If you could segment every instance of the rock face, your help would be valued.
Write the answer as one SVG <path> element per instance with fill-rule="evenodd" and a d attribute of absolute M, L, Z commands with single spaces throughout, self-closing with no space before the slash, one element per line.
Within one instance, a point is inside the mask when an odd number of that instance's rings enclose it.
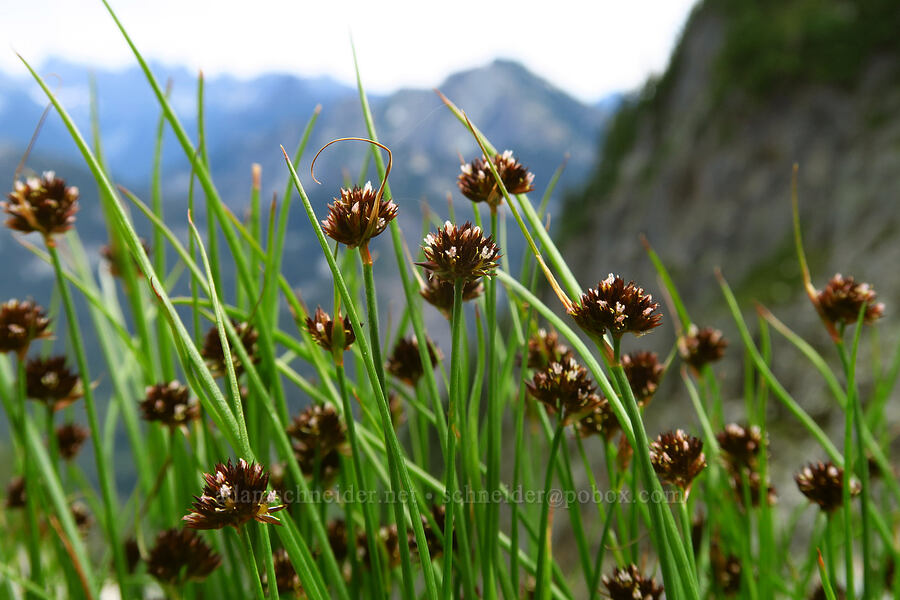
<path fill-rule="evenodd" d="M 885 317 L 877 326 L 884 361 L 894 357 L 898 327 L 900 240 L 896 234 L 900 219 L 900 52 L 895 44 L 878 44 L 854 55 L 852 74 L 846 67 L 832 78 L 806 46 L 825 45 L 807 19 L 786 31 L 766 31 L 759 39 L 790 37 L 800 50 L 795 54 L 785 51 L 771 71 L 749 84 L 734 55 L 736 44 L 751 44 L 747 37 L 736 38 L 745 22 L 736 20 L 744 2 L 706 1 L 694 10 L 666 73 L 625 104 L 609 126 L 605 146 L 589 184 L 566 201 L 557 235 L 581 285 L 594 285 L 611 271 L 637 281 L 657 295 L 662 289 L 637 237 L 643 232 L 666 263 L 695 321 L 723 329 L 732 344 L 718 369 L 726 397 L 735 400 L 726 407 L 726 418 L 744 419 L 741 392 L 742 372 L 740 343 L 713 273 L 718 266 L 738 295 L 745 317 L 754 329 L 753 299 L 762 302 L 817 347 L 839 373 L 840 364 L 803 292 L 792 237 L 790 197 L 792 165 L 799 163 L 799 190 L 804 239 L 815 284 L 821 288 L 836 271 L 872 283 L 887 307 Z M 828 421 L 833 404 L 819 376 L 785 340 L 773 332 L 774 371 L 795 397 L 825 428 L 837 430 L 841 419 Z M 677 376 L 669 376 L 648 413 L 652 433 L 657 423 L 673 426 L 689 405 Z M 635 343 L 667 353 L 674 341 L 672 309 L 668 309 L 663 329 Z M 842 26 L 842 43 L 867 34 L 880 13 L 876 10 Z M 787 415 L 779 426 L 792 429 L 794 436 L 773 434 L 773 453 L 786 446 L 802 451 L 797 422 Z M 797 8 L 798 2 L 767 3 L 774 25 L 787 19 L 782 13 Z M 763 69 L 751 58 L 773 58 L 762 42 L 747 53 L 746 69 Z M 863 344 L 868 357 L 876 337 L 866 330 Z M 867 365 L 863 393 L 871 391 L 871 369 Z M 776 418 L 782 409 L 775 399 L 768 403 Z M 779 488 L 792 495 L 795 487 L 788 480 Z M 790 61 L 799 56 L 803 61 L 791 68 Z"/>

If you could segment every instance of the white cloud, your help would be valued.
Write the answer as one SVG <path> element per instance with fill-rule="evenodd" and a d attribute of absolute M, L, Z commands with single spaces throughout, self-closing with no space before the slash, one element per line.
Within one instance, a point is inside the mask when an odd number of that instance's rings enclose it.
<path fill-rule="evenodd" d="M 110 0 L 141 52 L 150 58 L 201 69 L 210 74 L 226 72 L 242 76 L 276 70 L 302 75 L 327 75 L 349 83 L 354 77 L 348 33 L 352 30 L 364 79 L 371 91 L 386 91 L 402 86 L 433 86 L 454 71 L 479 65 L 499 56 L 519 60 L 537 73 L 583 99 L 596 99 L 612 91 L 634 88 L 651 72 L 661 70 L 694 0 L 631 0 L 627 2 L 572 0 L 469 1 L 393 0 L 385 3 L 368 0 L 339 0 L 331 2 L 264 0 L 253 3 L 242 0 Z M 105 66 L 131 65 L 131 53 L 99 0 L 31 0 L 27 2 L 6 2 L 0 22 L 0 37 L 34 63 L 54 55 Z M 0 67 L 7 71 L 22 72 L 14 53 L 0 52 Z"/>

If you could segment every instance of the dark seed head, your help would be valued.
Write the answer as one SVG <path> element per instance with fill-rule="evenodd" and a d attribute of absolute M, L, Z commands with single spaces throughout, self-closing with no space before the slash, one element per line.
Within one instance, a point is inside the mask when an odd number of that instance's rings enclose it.
<path fill-rule="evenodd" d="M 90 529 L 93 522 L 93 518 L 85 504 L 79 501 L 75 501 L 70 506 L 70 511 L 74 520 L 75 524 L 81 535 L 86 535 Z"/>
<path fill-rule="evenodd" d="M 102 257 L 106 262 L 108 266 L 110 274 L 114 277 L 122 277 L 124 270 L 121 260 L 123 258 L 131 258 L 136 276 L 141 278 L 143 275 L 136 260 L 132 257 L 127 249 L 120 251 L 115 245 L 110 244 L 102 247 L 100 251 Z M 140 238 L 140 243 L 144 250 L 145 254 L 150 255 L 151 251 L 148 243 L 145 239 Z"/>
<path fill-rule="evenodd" d="M 396 216 L 399 208 L 391 201 L 385 201 L 372 186 L 369 181 L 363 189 L 356 186 L 351 189 L 340 189 L 340 198 L 335 198 L 333 203 L 328 206 L 329 213 L 326 219 L 322 221 L 323 230 L 329 237 L 352 248 L 367 244 L 370 239 L 379 235 Z"/>
<path fill-rule="evenodd" d="M 77 187 L 67 186 L 64 180 L 56 177 L 54 172 L 46 171 L 40 178 L 31 177 L 23 181 L 16 181 L 12 192 L 7 195 L 8 200 L 0 204 L 9 217 L 5 225 L 11 229 L 26 233 L 37 232 L 44 236 L 48 243 L 52 244 L 52 236 L 66 232 L 72 227 L 78 207 L 79 192 Z"/>
<path fill-rule="evenodd" d="M 341 563 L 348 557 L 348 534 L 345 521 L 341 519 L 336 519 L 328 522 L 327 527 L 327 535 L 331 549 L 337 562 Z"/>
<path fill-rule="evenodd" d="M 141 553 L 140 548 L 136 539 L 130 536 L 124 543 L 124 550 L 126 561 L 127 569 L 129 573 L 134 573 L 141 559 Z"/>
<path fill-rule="evenodd" d="M 0 353 L 15 352 L 21 361 L 26 355 L 31 342 L 37 339 L 49 337 L 51 333 L 47 330 L 50 321 L 42 307 L 29 300 L 25 301 L 12 299 L 0 305 Z"/>
<path fill-rule="evenodd" d="M 461 226 L 453 225 L 448 221 L 435 233 L 430 233 L 424 238 L 423 249 L 426 261 L 418 264 L 428 270 L 438 277 L 452 283 L 459 279 L 471 281 L 487 276 L 492 276 L 497 267 L 500 254 L 499 248 L 495 244 L 491 235 L 485 238 L 480 227 L 467 222 Z"/>
<path fill-rule="evenodd" d="M 28 398 L 44 403 L 56 410 L 64 408 L 83 396 L 83 391 L 80 378 L 67 367 L 65 355 L 46 358 L 38 357 L 30 359 L 26 365 L 26 394 Z"/>
<path fill-rule="evenodd" d="M 737 594 L 740 590 L 742 568 L 741 563 L 737 556 L 730 554 L 725 554 L 716 542 L 713 542 L 710 547 L 710 561 L 713 574 L 713 578 L 716 586 L 721 593 L 726 596 L 732 596 Z"/>
<path fill-rule="evenodd" d="M 624 355 L 621 359 L 622 366 L 636 400 L 640 406 L 645 406 L 650 400 L 657 389 L 665 369 L 659 361 L 656 353 L 640 351 Z"/>
<path fill-rule="evenodd" d="M 608 591 L 611 600 L 659 600 L 664 590 L 663 586 L 657 584 L 652 578 L 643 576 L 636 565 L 632 564 L 623 569 L 616 567 L 611 575 L 603 575 L 602 580 Z"/>
<path fill-rule="evenodd" d="M 821 509 L 827 513 L 833 512 L 843 505 L 843 488 L 844 470 L 830 462 L 810 463 L 795 475 L 795 481 L 800 491 L 811 501 L 819 505 Z M 861 487 L 858 481 L 852 480 L 850 484 L 851 497 L 860 494 Z"/>
<path fill-rule="evenodd" d="M 453 283 L 436 276 L 431 271 L 425 270 L 425 285 L 420 290 L 420 295 L 428 302 L 435 307 L 449 320 L 452 316 L 454 287 Z M 484 292 L 484 286 L 480 279 L 465 282 L 463 290 L 463 301 L 469 301 L 477 298 Z"/>
<path fill-rule="evenodd" d="M 756 426 L 745 427 L 735 423 L 727 424 L 725 429 L 716 436 L 724 457 L 730 470 L 739 473 L 742 468 L 755 470 L 758 455 L 762 446 L 762 438 L 760 428 Z"/>
<path fill-rule="evenodd" d="M 6 508 L 11 509 L 24 508 L 26 505 L 26 490 L 25 479 L 20 476 L 12 478 L 6 487 Z"/>
<path fill-rule="evenodd" d="M 191 398 L 189 389 L 176 380 L 165 384 L 158 384 L 147 388 L 145 398 L 140 403 L 140 408 L 144 419 L 148 421 L 158 421 L 172 428 L 186 425 L 191 421 L 199 418 L 200 408 L 196 399 Z"/>
<path fill-rule="evenodd" d="M 292 443 L 295 455 L 301 470 L 306 476 L 313 477 L 317 476 L 319 480 L 326 484 L 331 481 L 337 473 L 340 465 L 340 455 L 347 452 L 346 435 L 346 426 L 337 413 L 330 405 L 317 405 L 313 404 L 294 418 L 287 431 Z"/>
<path fill-rule="evenodd" d="M 329 314 L 320 307 L 317 308 L 313 317 L 306 317 L 306 329 L 318 345 L 330 352 L 333 350 L 333 332 L 334 322 Z M 343 330 L 343 350 L 347 350 L 355 341 L 355 335 L 348 316 L 341 319 Z"/>
<path fill-rule="evenodd" d="M 57 426 L 55 433 L 58 448 L 60 456 L 66 460 L 71 460 L 77 455 L 84 441 L 88 438 L 90 433 L 88 429 L 73 423 Z"/>
<path fill-rule="evenodd" d="M 558 335 L 555 331 L 548 331 L 542 328 L 528 340 L 528 357 L 527 364 L 528 368 L 535 370 L 545 369 L 551 362 L 563 362 L 573 356 L 571 350 L 565 345 L 560 342 Z"/>
<path fill-rule="evenodd" d="M 399 339 L 386 363 L 386 369 L 391 375 L 413 387 L 424 374 L 424 369 L 419 352 L 419 346 L 415 335 Z M 427 349 L 432 368 L 441 360 L 440 352 L 431 340 L 428 340 Z"/>
<path fill-rule="evenodd" d="M 758 507 L 763 499 L 764 493 L 767 505 L 774 506 L 778 500 L 776 488 L 768 481 L 764 486 L 759 471 L 751 471 L 742 473 L 731 471 L 731 485 L 734 491 L 736 498 L 741 505 L 746 509 L 746 500 L 744 488 L 746 479 L 747 490 L 746 494 L 749 498 L 750 502 L 753 507 Z"/>
<path fill-rule="evenodd" d="M 586 369 L 571 358 L 562 362 L 552 362 L 546 369 L 535 374 L 531 382 L 525 382 L 529 393 L 537 400 L 544 404 L 549 412 L 557 414 L 564 424 L 569 424 L 579 420 L 590 413 L 600 404 L 601 400 L 594 390 L 594 384 L 590 379 Z"/>
<path fill-rule="evenodd" d="M 577 423 L 577 429 L 582 437 L 587 437 L 591 435 L 598 435 L 610 440 L 620 428 L 617 418 L 613 412 L 610 404 L 606 398 L 601 398 L 600 402 Z"/>
<path fill-rule="evenodd" d="M 300 579 L 285 549 L 281 548 L 273 552 L 273 562 L 276 585 L 279 594 L 294 594 L 295 596 L 304 597 Z M 264 583 L 268 585 L 267 577 L 264 573 Z"/>
<path fill-rule="evenodd" d="M 685 493 L 689 492 L 693 481 L 705 467 L 706 463 L 702 441 L 698 438 L 689 435 L 682 430 L 678 429 L 661 434 L 650 445 L 650 459 L 655 471 L 663 481 L 681 488 Z"/>
<path fill-rule="evenodd" d="M 698 372 L 707 364 L 720 360 L 724 354 L 727 344 L 720 331 L 715 329 L 706 327 L 699 329 L 692 324 L 687 334 L 678 340 L 679 353 L 684 361 Z"/>
<path fill-rule="evenodd" d="M 278 503 L 277 494 L 267 490 L 269 476 L 261 464 L 247 463 L 242 457 L 234 465 L 229 458 L 226 464 L 216 464 L 214 473 L 204 474 L 205 484 L 201 497 L 195 496 L 191 513 L 182 518 L 188 528 L 197 529 L 219 529 L 229 525 L 236 529 L 251 519 L 264 523 L 279 524 L 279 521 L 271 514 L 285 508 Z"/>
<path fill-rule="evenodd" d="M 224 377 L 227 372 L 223 347 L 217 328 L 214 324 L 206 334 L 201 354 L 214 377 Z M 257 341 L 259 335 L 249 323 L 232 320 L 232 324 L 253 364 L 259 362 Z M 244 367 L 235 349 L 230 345 L 235 374 L 239 376 L 243 373 Z"/>
<path fill-rule="evenodd" d="M 187 581 L 202 581 L 220 565 L 222 559 L 203 540 L 196 532 L 190 529 L 176 529 L 172 528 L 159 533 L 147 559 L 147 569 L 149 574 L 162 583 L 174 585 L 181 584 Z"/>
<path fill-rule="evenodd" d="M 597 287 L 589 290 L 581 296 L 580 302 L 573 304 L 569 311 L 579 326 L 589 334 L 597 337 L 602 336 L 608 331 L 615 337 L 620 337 L 629 331 L 638 337 L 661 325 L 661 315 L 657 313 L 658 303 L 653 302 L 651 295 L 645 293 L 643 289 L 634 285 L 634 282 L 625 283 L 621 278 L 611 274 L 604 280 L 599 282 Z"/>
<path fill-rule="evenodd" d="M 856 322 L 863 305 L 865 304 L 864 323 L 869 324 L 877 320 L 884 314 L 884 304 L 875 302 L 877 295 L 869 284 L 856 282 L 853 277 L 844 278 L 841 274 L 836 274 L 818 294 L 817 301 L 826 319 L 835 324 L 851 324 Z"/>
<path fill-rule="evenodd" d="M 488 164 L 488 159 L 483 156 L 459 167 L 461 172 L 458 178 L 458 185 L 463 195 L 474 202 L 486 202 L 492 206 L 496 206 L 502 203 L 503 197 Z M 512 151 L 507 150 L 501 154 L 496 154 L 491 159 L 504 186 L 510 195 L 527 193 L 533 190 L 533 174 L 513 157 Z"/>

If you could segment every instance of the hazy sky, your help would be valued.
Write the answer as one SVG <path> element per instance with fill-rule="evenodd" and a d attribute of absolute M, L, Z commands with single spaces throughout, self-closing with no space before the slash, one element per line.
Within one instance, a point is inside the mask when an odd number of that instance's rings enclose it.
<path fill-rule="evenodd" d="M 447 74 L 501 57 L 520 60 L 530 69 L 584 100 L 595 100 L 611 92 L 637 87 L 649 73 L 661 71 L 694 1 L 690 0 L 547 0 L 434 2 L 427 0 L 345 0 L 310 2 L 301 0 L 109 0 L 138 46 L 147 57 L 203 70 L 209 75 L 228 72 L 244 77 L 265 71 L 283 71 L 303 76 L 330 75 L 346 83 L 354 80 L 349 35 L 352 31 L 365 83 L 372 91 L 381 92 L 404 86 L 428 87 L 438 84 Z M 14 49 L 34 64 L 54 54 L 72 60 L 113 67 L 132 64 L 133 58 L 100 0 L 0 0 L 0 53 L 0 68 L 8 72 L 22 73 Z"/>

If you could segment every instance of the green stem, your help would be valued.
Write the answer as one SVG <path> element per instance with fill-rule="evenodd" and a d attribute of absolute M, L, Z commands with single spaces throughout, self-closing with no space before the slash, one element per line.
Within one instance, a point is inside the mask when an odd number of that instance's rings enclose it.
<path fill-rule="evenodd" d="M 538 554 L 536 570 L 536 586 L 535 590 L 541 600 L 546 600 L 550 598 L 550 572 L 549 547 L 551 543 L 548 528 L 550 505 L 550 494 L 557 453 L 562 439 L 565 427 L 562 420 L 559 419 L 551 444 L 544 485 L 544 493 L 542 501 L 542 509 L 539 524 L 539 531 Z"/>
<path fill-rule="evenodd" d="M 498 366 L 497 338 L 495 326 L 496 320 L 496 291 L 497 283 L 491 278 L 485 278 L 485 295 L 487 335 L 488 378 L 487 415 L 487 471 L 486 486 L 489 497 L 493 498 L 499 487 L 503 405 L 499 390 L 499 382 L 500 376 Z M 494 599 L 497 595 L 493 571 L 497 562 L 499 551 L 496 540 L 499 529 L 499 504 L 490 501 L 487 506 L 486 525 L 482 548 L 482 556 L 484 591 L 487 599 Z M 490 213 L 491 235 L 497 240 L 497 208 L 492 205 Z"/>
<path fill-rule="evenodd" d="M 692 523 L 689 510 L 687 494 L 684 494 L 679 504 L 679 510 L 681 521 L 682 534 L 685 544 L 693 574 L 697 572 L 692 541 Z"/>
<path fill-rule="evenodd" d="M 244 554 L 243 561 L 247 566 L 252 583 L 256 600 L 266 600 L 263 590 L 257 563 L 254 554 L 248 528 L 244 526 L 240 528 L 239 536 L 241 543 L 241 547 Z M 274 581 L 269 583 L 274 586 Z"/>
<path fill-rule="evenodd" d="M 353 464 L 354 485 L 358 491 L 368 493 L 368 488 L 364 483 L 364 474 L 356 432 L 356 425 L 347 389 L 347 384 L 343 364 L 337 364 L 336 369 L 347 431 L 350 445 Z M 378 548 L 377 539 L 378 531 L 372 513 L 372 506 L 366 502 L 360 502 L 359 507 L 363 514 L 369 551 L 372 562 L 372 571 L 376 586 L 375 598 L 383 598 L 386 589 L 382 577 L 381 553 Z M 356 493 L 351 504 L 356 502 Z"/>
<path fill-rule="evenodd" d="M 48 243 L 48 249 L 57 278 L 57 284 L 65 311 L 66 319 L 71 345 L 76 356 L 76 360 L 83 385 L 83 399 L 91 435 L 97 472 L 100 484 L 105 523 L 109 540 L 113 550 L 114 563 L 122 597 L 130 597 L 130 588 L 127 584 L 127 572 L 125 559 L 119 537 L 119 523 L 113 470 L 108 462 L 108 455 L 101 446 L 102 434 L 99 424 L 83 341 L 72 297 L 65 279 L 57 248 Z"/>
<path fill-rule="evenodd" d="M 25 439 L 24 425 L 26 416 L 26 384 L 25 361 L 22 357 L 17 360 L 17 380 L 18 402 L 17 412 L 19 417 L 15 419 L 15 428 L 22 437 L 23 476 L 25 484 L 26 508 L 27 512 L 26 531 L 29 560 L 31 570 L 29 576 L 31 581 L 38 587 L 43 587 L 44 581 L 41 563 L 41 552 L 37 514 L 39 481 L 40 477 L 34 466 L 32 457 Z M 30 592 L 28 598 L 34 597 Z M 52 462 L 55 469 L 56 462 Z"/>

